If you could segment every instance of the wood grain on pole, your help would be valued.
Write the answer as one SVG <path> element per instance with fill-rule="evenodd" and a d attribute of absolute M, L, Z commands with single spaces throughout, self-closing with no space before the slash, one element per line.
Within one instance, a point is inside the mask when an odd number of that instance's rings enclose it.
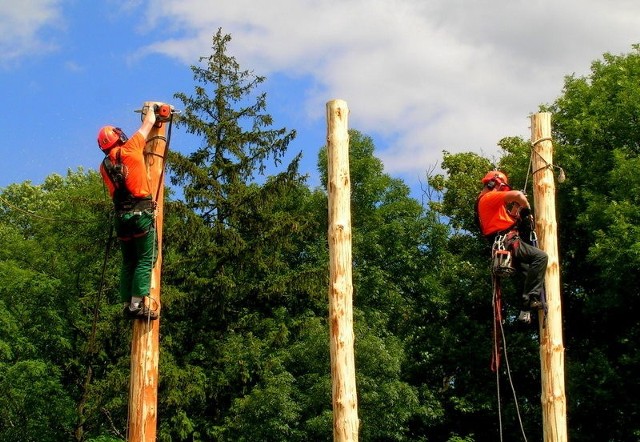
<path fill-rule="evenodd" d="M 352 275 L 352 250 L 350 199 L 349 146 L 348 123 L 349 110 L 344 100 L 332 100 L 327 103 L 327 146 L 328 168 L 328 233 L 330 268 L 329 305 L 330 347 L 332 384 L 333 428 L 334 441 L 357 441 L 359 427 L 355 378 L 353 315 L 352 300 L 353 296 Z"/>
<path fill-rule="evenodd" d="M 133 332 L 131 352 L 131 363 L 129 405 L 129 415 L 128 442 L 155 442 L 157 427 L 157 402 L 160 316 L 156 320 L 149 321 L 136 319 L 133 323 Z M 166 151 L 166 123 L 162 123 L 160 127 L 155 126 L 149 133 L 147 145 L 145 149 L 145 159 L 149 176 L 153 198 L 157 197 L 156 218 L 157 258 L 152 271 L 152 277 L 150 293 L 151 305 L 160 314 L 160 289 L 162 257 L 163 208 L 164 194 L 164 159 Z M 153 112 L 153 102 L 145 102 L 145 106 L 150 105 Z"/>
<path fill-rule="evenodd" d="M 532 114 L 531 121 L 531 141 L 533 146 L 532 161 L 536 227 L 540 248 L 546 252 L 549 258 L 545 279 L 545 291 L 548 311 L 545 318 L 544 312 L 539 312 L 540 337 L 541 379 L 542 392 L 541 397 L 543 419 L 543 441 L 548 442 L 567 442 L 567 430 L 562 313 L 560 286 L 560 270 L 559 266 L 555 201 L 555 186 L 553 164 L 553 146 L 551 136 L 551 114 L 547 112 Z"/>

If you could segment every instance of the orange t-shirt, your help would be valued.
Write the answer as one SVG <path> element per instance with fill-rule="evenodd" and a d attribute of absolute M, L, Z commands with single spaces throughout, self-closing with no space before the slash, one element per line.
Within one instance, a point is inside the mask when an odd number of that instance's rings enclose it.
<path fill-rule="evenodd" d="M 516 220 L 508 213 L 506 206 L 505 198 L 506 192 L 494 190 L 486 193 L 479 198 L 478 203 L 478 215 L 482 234 L 486 236 L 508 229 L 514 225 Z"/>
<path fill-rule="evenodd" d="M 112 149 L 109 155 L 110 160 L 115 164 L 117 163 L 117 151 L 120 150 L 120 156 L 123 167 L 123 171 L 125 178 L 125 183 L 127 188 L 135 198 L 149 198 L 151 195 L 150 186 L 150 182 L 145 164 L 143 151 L 146 144 L 146 140 L 140 132 L 136 132 L 123 146 Z M 115 191 L 115 188 L 102 164 L 100 165 L 100 171 L 104 181 L 107 186 L 112 198 Z"/>

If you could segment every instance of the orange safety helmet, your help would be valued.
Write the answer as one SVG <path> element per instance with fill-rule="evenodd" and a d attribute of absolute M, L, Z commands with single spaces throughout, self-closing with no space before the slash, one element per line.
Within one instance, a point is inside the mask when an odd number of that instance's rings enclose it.
<path fill-rule="evenodd" d="M 128 139 L 124 132 L 119 128 L 109 125 L 102 127 L 98 133 L 97 140 L 99 148 L 103 150 L 107 150 L 115 146 L 119 142 L 124 144 Z"/>
<path fill-rule="evenodd" d="M 498 188 L 498 190 L 502 190 L 504 186 L 508 190 L 512 189 L 511 188 L 508 183 L 507 175 L 500 171 L 495 170 L 489 172 L 483 177 L 482 181 L 483 185 L 487 186 L 490 189 Z"/>

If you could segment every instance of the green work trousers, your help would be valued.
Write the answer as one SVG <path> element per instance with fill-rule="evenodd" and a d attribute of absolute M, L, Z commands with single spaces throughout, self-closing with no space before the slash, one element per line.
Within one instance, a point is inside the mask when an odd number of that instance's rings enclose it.
<path fill-rule="evenodd" d="M 122 263 L 120 271 L 120 286 L 119 290 L 120 300 L 124 303 L 129 302 L 132 297 L 142 297 L 150 295 L 151 274 L 157 256 L 154 217 L 154 212 L 149 210 L 129 212 L 116 215 L 115 228 L 121 246 L 122 258 Z"/>

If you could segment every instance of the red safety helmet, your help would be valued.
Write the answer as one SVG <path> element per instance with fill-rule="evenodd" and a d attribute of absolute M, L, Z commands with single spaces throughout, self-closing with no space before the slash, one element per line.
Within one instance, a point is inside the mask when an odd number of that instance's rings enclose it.
<path fill-rule="evenodd" d="M 508 179 L 506 175 L 502 172 L 495 170 L 489 172 L 483 177 L 482 181 L 483 185 L 487 186 L 489 189 L 498 188 L 498 190 L 502 190 L 505 186 L 507 190 L 510 190 L 511 188 L 508 183 Z"/>
<path fill-rule="evenodd" d="M 123 144 L 127 141 L 127 137 L 123 131 L 119 128 L 112 126 L 108 125 L 101 128 L 97 136 L 97 140 L 99 148 L 103 150 L 107 150 L 115 146 L 119 142 Z"/>

